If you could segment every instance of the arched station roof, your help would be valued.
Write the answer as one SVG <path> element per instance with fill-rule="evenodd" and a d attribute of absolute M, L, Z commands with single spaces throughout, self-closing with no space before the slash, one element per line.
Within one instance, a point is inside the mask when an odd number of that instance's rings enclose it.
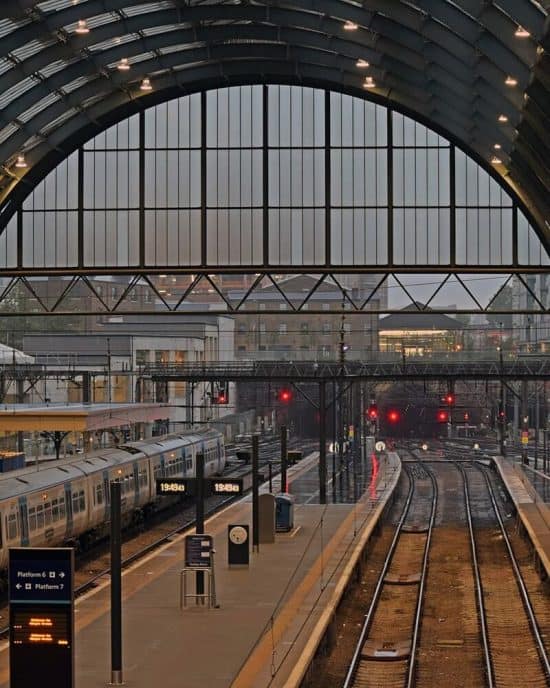
<path fill-rule="evenodd" d="M 523 201 L 546 246 L 550 246 L 550 71 L 549 0 L 365 0 L 361 2 L 338 0 L 162 0 L 155 2 L 134 0 L 5 0 L 0 5 L 0 225 L 4 225 L 19 203 L 45 174 L 82 142 L 127 115 L 178 95 L 216 86 L 255 82 L 287 82 L 307 84 L 355 93 L 401 110 L 453 140 L 495 173 Z M 150 79 L 151 92 L 140 89 L 143 78 Z"/>

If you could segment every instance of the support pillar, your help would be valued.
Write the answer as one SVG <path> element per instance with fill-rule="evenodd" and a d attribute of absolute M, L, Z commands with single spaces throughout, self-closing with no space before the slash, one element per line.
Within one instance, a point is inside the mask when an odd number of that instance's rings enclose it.
<path fill-rule="evenodd" d="M 319 478 L 320 486 L 319 490 L 320 496 L 320 504 L 327 504 L 327 476 L 326 453 L 326 381 L 319 382 Z"/>

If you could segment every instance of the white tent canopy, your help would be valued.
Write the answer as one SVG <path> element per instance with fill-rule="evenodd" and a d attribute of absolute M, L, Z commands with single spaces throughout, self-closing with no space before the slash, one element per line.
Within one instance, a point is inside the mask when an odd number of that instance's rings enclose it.
<path fill-rule="evenodd" d="M 0 365 L 7 365 L 15 363 L 20 364 L 26 363 L 30 364 L 34 363 L 34 357 L 28 355 L 18 350 L 6 345 L 0 343 Z"/>

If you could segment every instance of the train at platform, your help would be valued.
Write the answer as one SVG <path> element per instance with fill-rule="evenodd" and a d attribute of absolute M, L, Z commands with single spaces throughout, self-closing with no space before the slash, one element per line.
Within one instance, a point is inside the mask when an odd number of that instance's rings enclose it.
<path fill-rule="evenodd" d="M 209 477 L 222 474 L 226 461 L 223 433 L 210 428 L 199 431 L 158 437 L 129 443 L 72 460 L 54 461 L 41 468 L 24 468 L 0 476 L 0 570 L 6 570 L 8 565 L 8 552 L 10 547 L 41 547 L 70 545 L 85 549 L 108 533 L 110 518 L 110 483 L 121 482 L 121 512 L 124 526 L 139 522 L 158 509 L 160 501 L 156 494 L 156 478 L 194 477 L 196 473 L 196 455 L 202 453 L 204 457 L 204 476 Z"/>

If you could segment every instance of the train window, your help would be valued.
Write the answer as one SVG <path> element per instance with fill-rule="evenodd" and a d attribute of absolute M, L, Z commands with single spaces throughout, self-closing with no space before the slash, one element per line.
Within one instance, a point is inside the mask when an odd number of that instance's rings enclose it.
<path fill-rule="evenodd" d="M 73 514 L 77 514 L 80 510 L 79 505 L 78 493 L 73 491 L 72 496 L 72 504 Z"/>
<path fill-rule="evenodd" d="M 44 521 L 46 526 L 50 525 L 52 521 L 52 515 L 51 502 L 46 502 L 44 505 Z"/>
<path fill-rule="evenodd" d="M 58 500 L 53 498 L 52 503 L 52 517 L 54 522 L 58 520 L 59 520 L 59 513 Z"/>
<path fill-rule="evenodd" d="M 29 530 L 33 531 L 37 529 L 36 508 L 31 506 L 28 510 L 28 514 Z"/>
<path fill-rule="evenodd" d="M 85 502 L 85 495 L 83 490 L 82 489 L 79 493 L 79 506 L 81 511 L 84 511 L 86 507 Z"/>
<path fill-rule="evenodd" d="M 100 505 L 103 503 L 103 488 L 102 484 L 97 484 L 95 490 L 95 499 L 97 504 Z"/>
<path fill-rule="evenodd" d="M 18 533 L 17 518 L 15 514 L 10 514 L 7 518 L 7 527 L 8 539 L 12 540 L 16 538 Z"/>
<path fill-rule="evenodd" d="M 192 468 L 193 463 L 191 458 L 188 458 L 186 462 L 187 470 L 191 470 Z"/>
<path fill-rule="evenodd" d="M 64 519 L 66 515 L 65 502 L 65 498 L 60 496 L 59 501 L 59 517 L 60 519 Z"/>
<path fill-rule="evenodd" d="M 44 515 L 43 506 L 44 505 L 40 504 L 36 506 L 36 521 L 37 529 L 39 530 L 43 530 L 44 528 Z"/>

